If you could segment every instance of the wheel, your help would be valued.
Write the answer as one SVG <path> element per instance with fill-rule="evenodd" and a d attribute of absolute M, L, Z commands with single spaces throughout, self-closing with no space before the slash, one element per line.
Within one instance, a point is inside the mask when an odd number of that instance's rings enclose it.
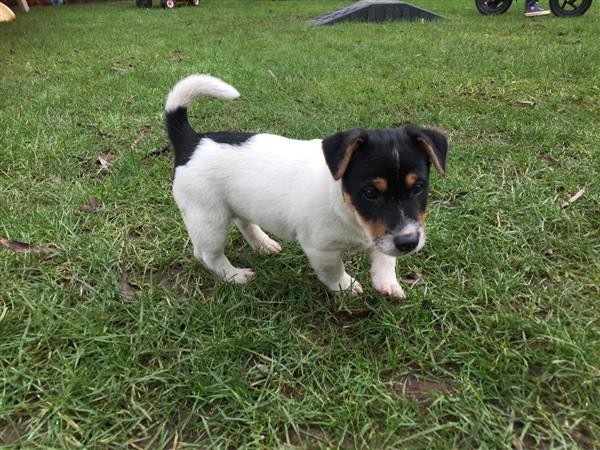
<path fill-rule="evenodd" d="M 164 8 L 171 9 L 175 8 L 176 4 L 176 0 L 161 0 L 161 6 Z"/>
<path fill-rule="evenodd" d="M 592 0 L 550 0 L 550 8 L 553 13 L 558 16 L 565 17 L 571 17 L 583 15 L 590 7 L 592 3 Z"/>
<path fill-rule="evenodd" d="M 478 10 L 481 14 L 488 15 L 497 15 L 505 13 L 510 7 L 512 3 L 512 0 L 475 0 L 475 4 Z"/>
<path fill-rule="evenodd" d="M 199 6 L 200 2 L 200 0 L 188 0 L 188 4 L 194 6 Z"/>

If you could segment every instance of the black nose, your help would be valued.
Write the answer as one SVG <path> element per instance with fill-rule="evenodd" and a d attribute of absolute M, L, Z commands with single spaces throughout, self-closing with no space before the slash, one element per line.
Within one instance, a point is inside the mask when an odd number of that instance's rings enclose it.
<path fill-rule="evenodd" d="M 403 253 L 407 253 L 413 250 L 417 247 L 419 240 L 419 233 L 410 234 L 398 236 L 394 237 L 394 243 L 397 250 Z"/>

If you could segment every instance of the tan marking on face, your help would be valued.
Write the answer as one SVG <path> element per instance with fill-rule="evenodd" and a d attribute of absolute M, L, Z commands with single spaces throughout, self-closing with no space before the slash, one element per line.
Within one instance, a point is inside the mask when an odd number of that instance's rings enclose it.
<path fill-rule="evenodd" d="M 417 215 L 419 223 L 424 227 L 425 226 L 425 222 L 426 212 L 424 211 L 421 212 L 417 214 L 419 215 Z"/>
<path fill-rule="evenodd" d="M 343 197 L 344 202 L 347 207 L 353 210 L 355 210 L 355 209 L 352 203 L 350 195 L 345 191 L 342 191 Z"/>
<path fill-rule="evenodd" d="M 411 172 L 406 175 L 405 180 L 406 186 L 410 189 L 412 188 L 418 179 L 418 177 L 415 173 Z"/>
<path fill-rule="evenodd" d="M 387 192 L 388 187 L 388 183 L 386 179 L 381 177 L 378 177 L 373 179 L 373 184 L 376 188 L 378 190 L 382 193 Z"/>
<path fill-rule="evenodd" d="M 368 232 L 371 237 L 376 238 L 380 238 L 385 236 L 388 232 L 388 228 L 386 224 L 382 222 L 375 220 L 366 221 L 362 220 L 361 224 Z"/>
<path fill-rule="evenodd" d="M 375 238 L 384 237 L 388 233 L 388 229 L 387 225 L 382 222 L 376 220 L 372 220 L 368 221 L 364 219 L 356 209 L 353 204 L 350 195 L 346 191 L 342 191 L 343 199 L 345 204 L 354 214 L 357 221 L 367 232 L 370 237 Z"/>

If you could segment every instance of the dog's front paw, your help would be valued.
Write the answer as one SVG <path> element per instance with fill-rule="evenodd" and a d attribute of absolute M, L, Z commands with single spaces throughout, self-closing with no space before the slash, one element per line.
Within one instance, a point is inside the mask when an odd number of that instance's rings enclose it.
<path fill-rule="evenodd" d="M 359 295 L 363 294 L 363 289 L 361 285 L 356 280 L 352 279 L 353 280 L 351 286 L 353 296 L 354 295 Z"/>
<path fill-rule="evenodd" d="M 352 295 L 359 295 L 363 293 L 363 289 L 359 282 L 347 274 L 344 274 L 343 278 L 335 282 L 329 283 L 328 282 L 328 286 L 331 291 L 336 292 L 348 291 Z"/>
<path fill-rule="evenodd" d="M 277 253 L 281 251 L 282 249 L 281 245 L 276 241 L 267 237 L 267 238 L 261 240 L 255 244 L 255 250 L 264 254 L 268 255 Z"/>
<path fill-rule="evenodd" d="M 406 296 L 402 288 L 396 280 L 373 280 L 373 286 L 377 292 L 392 298 L 401 299 L 405 299 Z"/>
<path fill-rule="evenodd" d="M 225 280 L 237 284 L 244 284 L 250 280 L 254 276 L 254 272 L 252 270 L 245 268 L 235 268 L 223 276 Z"/>

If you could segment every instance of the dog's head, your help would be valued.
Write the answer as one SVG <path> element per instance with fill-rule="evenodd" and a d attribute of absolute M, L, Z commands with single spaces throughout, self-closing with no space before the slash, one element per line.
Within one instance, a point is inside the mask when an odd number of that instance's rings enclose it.
<path fill-rule="evenodd" d="M 425 242 L 425 215 L 428 193 L 428 181 L 429 169 L 432 164 L 443 177 L 445 173 L 445 164 L 448 146 L 445 136 L 439 132 L 410 125 L 401 128 L 373 130 L 355 129 L 335 134 L 324 139 L 322 145 L 326 162 L 335 180 L 341 180 L 345 205 L 351 209 L 377 249 L 383 253 L 393 256 L 412 253 L 421 249 Z"/>

